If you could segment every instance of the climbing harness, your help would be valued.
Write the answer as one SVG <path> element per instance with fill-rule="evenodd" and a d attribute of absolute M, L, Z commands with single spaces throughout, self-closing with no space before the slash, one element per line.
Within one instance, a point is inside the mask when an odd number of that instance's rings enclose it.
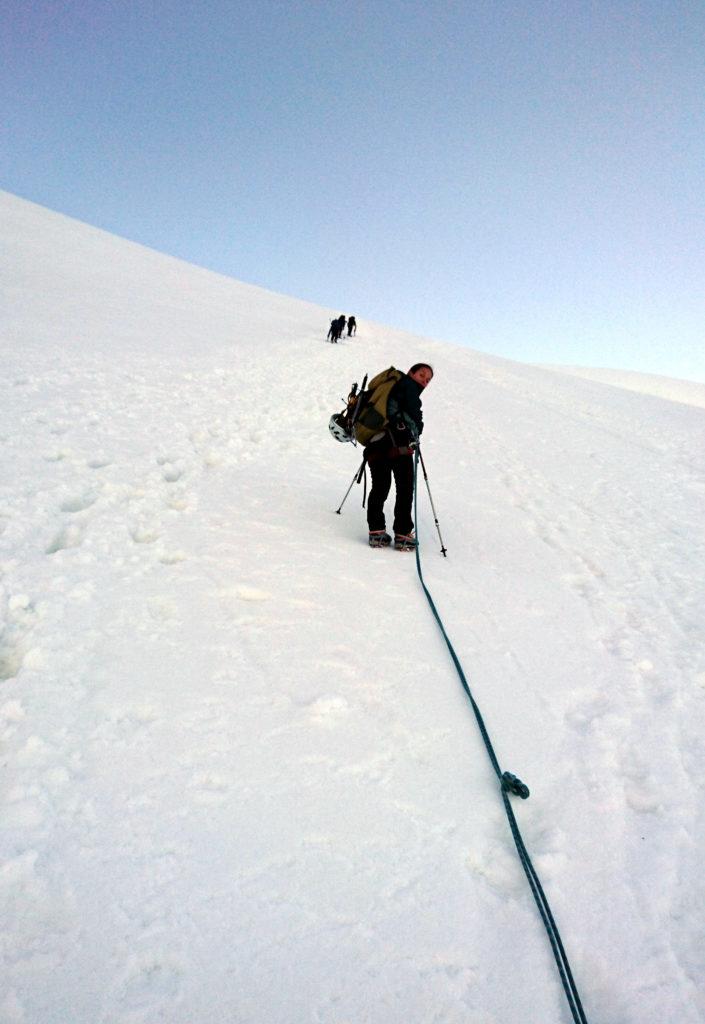
<path fill-rule="evenodd" d="M 521 780 L 508 771 L 502 772 L 479 708 L 474 699 L 460 662 L 445 629 L 432 597 L 423 578 L 420 559 L 420 543 L 416 544 L 416 564 L 418 576 L 432 612 L 441 631 L 463 687 L 469 699 L 492 765 L 499 781 L 502 799 L 516 848 L 549 939 L 563 987 L 574 1021 L 578 1024 L 588 1024 L 558 929 L 540 881 L 524 843 L 508 797 L 510 793 L 527 800 L 530 790 Z M 418 527 L 417 496 L 418 465 L 420 458 L 427 484 L 428 483 L 420 450 L 417 446 L 414 459 L 414 519 Z M 442 554 L 446 553 L 441 538 Z"/>
<path fill-rule="evenodd" d="M 340 514 L 353 486 L 357 483 L 363 482 L 363 489 L 362 508 L 366 506 L 367 486 L 367 464 L 383 458 L 413 455 L 415 449 L 412 445 L 403 447 L 394 447 L 379 453 L 370 453 L 366 449 L 362 462 L 356 471 L 350 484 L 335 514 Z M 433 506 L 431 495 L 429 489 L 429 497 Z M 436 525 L 438 530 L 438 520 L 436 519 Z"/>

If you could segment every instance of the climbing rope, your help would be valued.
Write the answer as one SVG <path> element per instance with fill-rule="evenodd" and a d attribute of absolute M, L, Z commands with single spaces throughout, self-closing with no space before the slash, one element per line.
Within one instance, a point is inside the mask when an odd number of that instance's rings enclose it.
<path fill-rule="evenodd" d="M 541 883 L 524 844 L 508 795 L 512 793 L 526 800 L 529 796 L 529 789 L 521 780 L 508 771 L 502 772 L 479 708 L 474 699 L 461 664 L 449 638 L 435 604 L 423 578 L 418 543 L 418 492 L 417 483 L 420 452 L 417 446 L 414 457 L 414 518 L 417 526 L 416 564 L 418 576 L 434 617 L 440 629 L 463 687 L 469 699 L 489 757 L 500 784 L 500 791 L 514 841 L 519 857 L 548 936 L 566 997 L 574 1020 L 578 1024 L 588 1024 L 558 929 Z"/>

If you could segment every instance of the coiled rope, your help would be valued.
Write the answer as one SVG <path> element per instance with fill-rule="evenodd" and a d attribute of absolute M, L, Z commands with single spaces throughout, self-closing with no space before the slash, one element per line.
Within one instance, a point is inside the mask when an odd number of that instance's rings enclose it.
<path fill-rule="evenodd" d="M 500 784 L 500 791 L 514 841 L 519 857 L 548 936 L 566 997 L 574 1020 L 578 1024 L 588 1024 L 562 941 L 545 893 L 522 838 L 509 798 L 509 792 L 524 799 L 529 797 L 529 788 L 509 771 L 502 772 L 479 708 L 472 694 L 461 664 L 446 631 L 433 599 L 424 581 L 421 566 L 418 538 L 418 465 L 420 452 L 417 446 L 414 456 L 414 518 L 417 525 L 416 565 L 418 576 L 434 617 L 440 629 L 463 687 L 469 699 L 489 757 Z"/>

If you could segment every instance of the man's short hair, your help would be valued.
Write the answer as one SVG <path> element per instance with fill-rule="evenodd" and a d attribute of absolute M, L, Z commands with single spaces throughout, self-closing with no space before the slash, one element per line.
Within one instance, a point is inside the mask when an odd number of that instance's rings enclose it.
<path fill-rule="evenodd" d="M 417 371 L 422 368 L 426 368 L 430 370 L 433 376 L 434 371 L 432 365 L 425 363 L 421 362 L 415 364 L 409 369 L 408 373 L 409 375 Z"/>

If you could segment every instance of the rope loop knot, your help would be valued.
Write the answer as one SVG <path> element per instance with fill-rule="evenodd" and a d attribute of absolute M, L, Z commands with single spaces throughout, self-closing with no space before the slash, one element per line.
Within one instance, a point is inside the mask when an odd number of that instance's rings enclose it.
<path fill-rule="evenodd" d="M 517 777 L 506 770 L 501 777 L 501 782 L 503 791 L 512 793 L 524 799 L 528 798 L 530 794 L 530 789 Z"/>

